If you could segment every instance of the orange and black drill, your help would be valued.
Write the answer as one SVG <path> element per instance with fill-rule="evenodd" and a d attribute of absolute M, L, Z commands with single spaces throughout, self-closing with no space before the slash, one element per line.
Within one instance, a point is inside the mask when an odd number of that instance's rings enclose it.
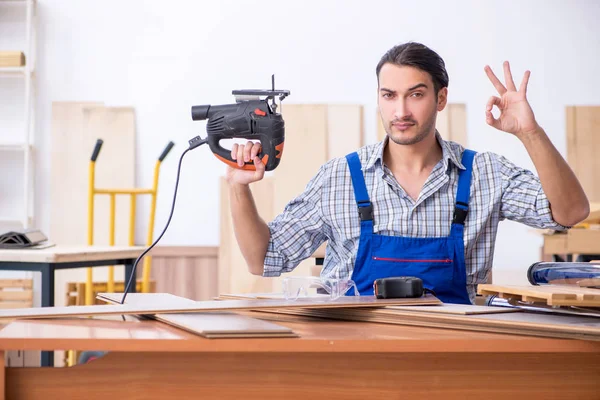
<path fill-rule="evenodd" d="M 285 125 L 281 114 L 276 112 L 277 106 L 274 99 L 278 95 L 280 101 L 291 93 L 287 90 L 274 90 L 274 76 L 272 82 L 273 90 L 235 90 L 231 93 L 236 97 L 236 104 L 214 105 L 202 105 L 192 106 L 191 113 L 193 121 L 208 119 L 206 128 L 208 136 L 203 140 L 199 136 L 189 141 L 190 149 L 208 143 L 211 150 L 218 159 L 235 168 L 247 170 L 255 170 L 254 162 L 246 162 L 242 168 L 231 157 L 231 151 L 221 146 L 220 141 L 224 139 L 245 139 L 253 141 L 259 140 L 261 144 L 261 151 L 258 155 L 265 166 L 266 172 L 275 169 L 279 164 L 283 151 L 285 136 Z M 265 96 L 264 100 L 259 98 Z"/>

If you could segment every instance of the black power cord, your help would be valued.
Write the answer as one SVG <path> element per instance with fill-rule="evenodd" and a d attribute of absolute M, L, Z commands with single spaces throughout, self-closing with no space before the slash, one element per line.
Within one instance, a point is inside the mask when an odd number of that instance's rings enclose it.
<path fill-rule="evenodd" d="M 177 192 L 180 176 L 182 162 L 183 158 L 187 152 L 207 143 L 207 139 L 202 139 L 198 136 L 197 136 L 189 141 L 189 146 L 181 155 L 179 160 L 172 204 L 170 214 L 167 222 L 162 232 L 159 236 L 136 260 L 124 291 L 122 299 L 120 303 L 124 304 L 127 295 L 129 291 L 135 275 L 136 269 L 139 262 L 160 240 L 165 233 L 171 221 L 174 211 L 177 194 Z"/>

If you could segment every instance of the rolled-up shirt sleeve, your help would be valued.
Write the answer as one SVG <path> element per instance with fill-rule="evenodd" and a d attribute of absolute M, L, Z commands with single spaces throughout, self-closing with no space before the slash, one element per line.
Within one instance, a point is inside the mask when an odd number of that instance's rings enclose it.
<path fill-rule="evenodd" d="M 276 277 L 283 273 L 292 271 L 299 263 L 313 254 L 323 242 L 327 240 L 328 227 L 323 218 L 322 205 L 322 187 L 326 172 L 324 165 L 309 182 L 303 193 L 290 201 L 282 212 L 272 221 L 267 224 L 270 231 L 270 238 L 264 262 L 263 277 Z"/>
<path fill-rule="evenodd" d="M 502 179 L 502 202 L 500 211 L 501 217 L 522 223 L 531 227 L 542 229 L 551 229 L 560 231 L 569 229 L 570 227 L 564 226 L 555 221 L 552 215 L 550 204 L 546 195 L 543 190 L 540 179 L 530 171 L 519 167 L 509 161 L 504 157 L 498 156 L 497 160 Z"/>

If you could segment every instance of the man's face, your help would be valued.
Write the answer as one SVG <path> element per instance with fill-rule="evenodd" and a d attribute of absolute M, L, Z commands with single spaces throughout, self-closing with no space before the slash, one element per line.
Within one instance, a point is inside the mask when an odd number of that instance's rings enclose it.
<path fill-rule="evenodd" d="M 439 92 L 437 98 L 431 77 L 428 73 L 410 66 L 401 66 L 385 63 L 379 73 L 378 103 L 383 125 L 390 139 L 399 145 L 410 145 L 418 143 L 435 131 L 436 114 L 445 107 L 447 96 L 447 88 L 442 88 Z"/>

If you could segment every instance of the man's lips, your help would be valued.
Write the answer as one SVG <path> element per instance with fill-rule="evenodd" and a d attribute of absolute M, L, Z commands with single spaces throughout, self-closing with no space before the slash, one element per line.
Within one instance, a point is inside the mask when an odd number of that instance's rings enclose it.
<path fill-rule="evenodd" d="M 416 124 L 412 123 L 402 122 L 403 123 L 397 122 L 399 123 L 393 123 L 392 125 L 396 128 L 401 130 L 405 130 L 415 125 Z"/>

